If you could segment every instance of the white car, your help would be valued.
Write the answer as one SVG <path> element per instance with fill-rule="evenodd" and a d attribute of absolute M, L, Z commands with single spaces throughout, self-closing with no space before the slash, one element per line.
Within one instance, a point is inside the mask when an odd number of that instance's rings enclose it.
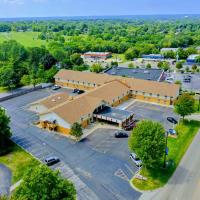
<path fill-rule="evenodd" d="M 142 162 L 137 156 L 135 153 L 131 153 L 130 155 L 130 159 L 134 162 L 137 167 L 141 167 L 142 166 Z"/>

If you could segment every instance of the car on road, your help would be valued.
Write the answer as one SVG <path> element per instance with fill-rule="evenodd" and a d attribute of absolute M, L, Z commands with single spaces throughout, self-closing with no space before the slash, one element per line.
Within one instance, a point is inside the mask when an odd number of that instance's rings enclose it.
<path fill-rule="evenodd" d="M 175 124 L 179 123 L 178 122 L 175 118 L 171 117 L 167 117 L 167 120 L 172 123 Z"/>
<path fill-rule="evenodd" d="M 177 131 L 176 133 L 176 130 L 172 129 L 168 129 L 167 133 L 171 135 L 176 135 Z"/>
<path fill-rule="evenodd" d="M 57 157 L 49 157 L 45 159 L 45 162 L 47 166 L 50 166 L 59 162 L 60 162 L 60 159 Z"/>
<path fill-rule="evenodd" d="M 61 88 L 61 87 L 57 85 L 53 85 L 55 86 L 52 86 L 52 90 L 57 90 Z"/>
<path fill-rule="evenodd" d="M 128 138 L 129 137 L 127 133 L 122 131 L 119 131 L 115 133 L 115 138 Z"/>
<path fill-rule="evenodd" d="M 134 163 L 137 167 L 141 167 L 142 166 L 142 162 L 135 153 L 131 153 L 130 156 L 130 158 Z"/>

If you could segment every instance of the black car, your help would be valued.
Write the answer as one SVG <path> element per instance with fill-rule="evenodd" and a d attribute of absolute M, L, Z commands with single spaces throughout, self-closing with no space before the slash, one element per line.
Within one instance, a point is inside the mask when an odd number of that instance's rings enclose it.
<path fill-rule="evenodd" d="M 120 131 L 115 133 L 115 138 L 128 138 L 128 134 L 125 132 Z"/>
<path fill-rule="evenodd" d="M 73 93 L 76 93 L 80 90 L 76 89 L 75 89 L 74 88 Z"/>
<path fill-rule="evenodd" d="M 78 89 L 77 94 L 81 94 L 85 92 L 86 91 L 80 90 L 79 91 Z"/>
<path fill-rule="evenodd" d="M 61 160 L 57 157 L 49 157 L 45 159 L 45 162 L 47 166 L 50 166 L 59 162 Z"/>
<path fill-rule="evenodd" d="M 167 120 L 172 123 L 175 124 L 179 123 L 178 122 L 177 120 L 172 117 L 167 117 Z"/>

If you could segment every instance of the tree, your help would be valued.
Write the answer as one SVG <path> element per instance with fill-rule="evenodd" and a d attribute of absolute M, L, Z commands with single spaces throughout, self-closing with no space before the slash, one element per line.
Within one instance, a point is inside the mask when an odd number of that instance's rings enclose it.
<path fill-rule="evenodd" d="M 133 63 L 129 63 L 128 66 L 128 68 L 134 68 L 135 67 Z"/>
<path fill-rule="evenodd" d="M 186 115 L 189 115 L 193 113 L 195 109 L 194 110 L 195 101 L 194 97 L 188 93 L 183 93 L 183 94 L 179 96 L 177 100 L 174 102 L 175 112 L 179 114 L 183 117 L 183 121 Z"/>
<path fill-rule="evenodd" d="M 16 190 L 12 196 L 12 199 L 17 200 L 17 199 L 32 200 L 30 199 L 39 200 L 51 200 L 55 199 L 59 200 L 63 199 L 70 200 L 75 200 L 76 198 L 76 192 L 73 184 L 69 181 L 61 178 L 59 172 L 55 172 L 43 165 L 41 165 L 33 169 L 27 171 L 27 172 L 23 178 L 23 180 L 19 187 L 18 186 Z"/>
<path fill-rule="evenodd" d="M 0 131 L 0 154 L 5 152 L 5 151 L 8 146 L 7 146 L 9 142 L 9 140 L 12 134 L 11 135 L 10 125 L 9 127 L 10 120 L 11 119 L 7 116 L 4 108 L 0 107 L 0 128 L 1 126 Z"/>
<path fill-rule="evenodd" d="M 76 122 L 76 123 L 73 124 L 70 131 L 70 134 L 74 136 L 78 139 L 83 135 L 82 127 L 81 124 L 80 124 Z"/>
<path fill-rule="evenodd" d="M 81 55 L 77 53 L 75 53 L 70 56 L 70 60 L 73 65 L 78 65 L 78 66 L 83 64 L 84 63 L 82 57 L 81 59 Z"/>
<path fill-rule="evenodd" d="M 197 70 L 197 65 L 195 64 L 193 65 L 192 66 L 192 70 L 195 71 Z"/>
<path fill-rule="evenodd" d="M 161 164 L 161 160 L 165 152 L 165 130 L 163 126 L 159 123 L 148 120 L 142 120 L 144 121 L 139 122 L 132 132 L 128 142 L 130 150 L 135 152 L 142 161 L 143 165 L 148 168 L 157 168 Z"/>
<path fill-rule="evenodd" d="M 102 68 L 101 64 L 97 63 L 98 64 L 93 64 L 90 69 L 91 73 L 92 72 L 98 73 L 103 71 L 103 66 Z"/>
<path fill-rule="evenodd" d="M 147 69 L 151 69 L 151 64 L 149 62 L 146 66 Z"/>
<path fill-rule="evenodd" d="M 176 64 L 176 68 L 179 69 L 183 68 L 183 66 L 181 62 L 177 62 Z"/>

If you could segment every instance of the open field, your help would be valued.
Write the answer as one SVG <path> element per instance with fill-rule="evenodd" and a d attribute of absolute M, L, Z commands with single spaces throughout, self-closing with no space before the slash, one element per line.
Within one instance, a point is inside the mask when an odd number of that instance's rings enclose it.
<path fill-rule="evenodd" d="M 133 179 L 132 182 L 133 183 L 135 187 L 139 188 L 141 190 L 151 190 L 156 189 L 165 185 L 174 172 L 182 158 L 185 153 L 193 140 L 198 131 L 200 127 L 200 122 L 194 121 L 184 121 L 186 122 L 181 122 L 176 128 L 178 134 L 178 138 L 177 139 L 173 138 L 169 138 L 168 141 L 169 154 L 167 157 L 168 164 L 168 168 L 166 169 L 161 168 L 159 169 L 148 170 L 144 168 L 142 169 L 141 174 L 146 177 L 147 177 L 148 181 L 137 180 L 139 179 Z"/>
<path fill-rule="evenodd" d="M 26 173 L 27 169 L 33 168 L 39 165 L 39 161 L 38 161 L 35 159 L 33 157 L 18 146 L 14 144 L 13 145 L 11 148 L 10 153 L 6 154 L 7 155 L 0 156 L 0 163 L 1 163 L 7 166 L 12 172 L 12 182 L 13 184 L 22 179 L 23 175 Z"/>
<path fill-rule="evenodd" d="M 37 32 L 12 32 L 8 33 L 0 33 L 0 43 L 4 41 L 11 40 L 15 40 L 20 43 L 26 47 L 32 47 L 36 46 L 47 45 L 47 42 L 39 39 L 36 38 L 38 38 L 38 34 L 40 33 Z"/>

